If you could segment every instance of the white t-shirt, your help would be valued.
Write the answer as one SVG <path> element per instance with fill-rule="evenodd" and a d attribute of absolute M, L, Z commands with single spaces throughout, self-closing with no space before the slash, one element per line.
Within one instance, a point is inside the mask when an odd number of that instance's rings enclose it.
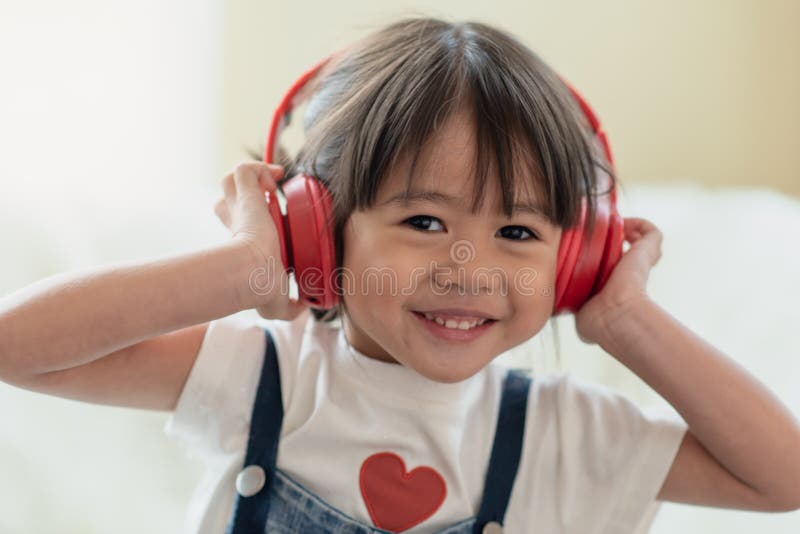
<path fill-rule="evenodd" d="M 175 410 L 163 429 L 205 460 L 208 470 L 189 503 L 184 533 L 222 534 L 233 509 L 236 476 L 243 466 L 250 420 L 265 349 L 264 326 L 272 333 L 277 349 L 284 413 L 276 466 L 344 513 L 367 524 L 373 524 L 359 491 L 359 470 L 364 459 L 377 452 L 392 451 L 404 459 L 407 471 L 422 465 L 434 468 L 446 481 L 446 498 L 434 514 L 404 533 L 431 533 L 478 513 L 494 435 L 505 367 L 494 362 L 465 381 L 448 384 L 431 381 L 407 367 L 371 359 L 350 347 L 338 320 L 332 324 L 318 323 L 308 310 L 292 321 L 253 321 L 231 316 L 211 322 Z M 600 385 L 583 382 L 567 374 L 533 376 L 530 390 L 522 453 L 505 520 L 505 532 L 612 534 L 646 532 L 661 502 L 654 500 L 669 470 L 687 426 L 683 420 L 663 410 L 641 410 L 626 397 Z"/>

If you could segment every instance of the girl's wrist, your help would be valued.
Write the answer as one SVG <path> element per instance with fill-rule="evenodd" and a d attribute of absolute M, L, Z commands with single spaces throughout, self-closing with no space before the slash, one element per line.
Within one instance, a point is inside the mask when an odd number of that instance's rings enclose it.
<path fill-rule="evenodd" d="M 629 337 L 637 335 L 637 330 L 631 326 L 648 314 L 647 307 L 655 304 L 646 294 L 639 297 L 630 299 L 610 309 L 605 315 L 597 342 L 605 351 L 612 355 L 620 351 L 619 347 L 626 344 Z"/>
<path fill-rule="evenodd" d="M 240 310 L 252 309 L 267 304 L 287 283 L 281 283 L 284 270 L 281 262 L 277 262 L 272 258 L 267 257 L 248 239 L 235 237 L 231 242 L 231 249 L 238 257 L 236 272 L 239 273 L 236 284 L 237 306 Z"/>
<path fill-rule="evenodd" d="M 251 288 L 253 273 L 263 267 L 263 260 L 260 255 L 249 242 L 243 239 L 233 238 L 227 246 L 230 247 L 232 255 L 236 257 L 235 280 L 235 291 L 238 311 L 253 308 L 254 295 Z"/>

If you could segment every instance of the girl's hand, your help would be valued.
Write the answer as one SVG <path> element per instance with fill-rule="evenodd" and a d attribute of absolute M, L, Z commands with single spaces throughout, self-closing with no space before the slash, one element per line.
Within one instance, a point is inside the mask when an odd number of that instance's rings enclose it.
<path fill-rule="evenodd" d="M 644 218 L 624 218 L 624 239 L 632 245 L 622 256 L 602 289 L 582 306 L 575 315 L 575 326 L 580 339 L 587 344 L 601 343 L 608 331 L 608 326 L 612 319 L 624 313 L 627 307 L 639 300 L 649 298 L 646 292 L 646 284 L 650 270 L 661 258 L 662 233 L 654 224 Z"/>
<path fill-rule="evenodd" d="M 234 171 L 226 175 L 221 182 L 224 194 L 214 205 L 216 215 L 231 232 L 234 240 L 246 244 L 252 254 L 253 267 L 250 271 L 251 301 L 260 316 L 269 319 L 291 320 L 305 310 L 304 303 L 289 299 L 286 275 L 281 256 L 278 232 L 269 211 L 265 196 L 266 191 L 273 192 L 277 189 L 276 181 L 283 173 L 283 168 L 279 165 L 249 162 L 238 164 Z"/>

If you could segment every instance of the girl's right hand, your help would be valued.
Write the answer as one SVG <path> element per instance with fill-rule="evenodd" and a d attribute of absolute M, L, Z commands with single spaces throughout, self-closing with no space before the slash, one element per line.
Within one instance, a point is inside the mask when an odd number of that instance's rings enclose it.
<path fill-rule="evenodd" d="M 268 207 L 265 196 L 266 191 L 274 193 L 277 188 L 276 180 L 283 174 L 283 168 L 279 165 L 256 162 L 238 164 L 234 171 L 226 175 L 221 182 L 224 196 L 215 203 L 214 210 L 221 222 L 231 231 L 233 240 L 246 244 L 252 255 L 253 265 L 249 282 L 251 302 L 261 317 L 272 319 L 292 320 L 307 308 L 303 303 L 289 298 L 286 274 L 282 260 L 278 233 Z"/>

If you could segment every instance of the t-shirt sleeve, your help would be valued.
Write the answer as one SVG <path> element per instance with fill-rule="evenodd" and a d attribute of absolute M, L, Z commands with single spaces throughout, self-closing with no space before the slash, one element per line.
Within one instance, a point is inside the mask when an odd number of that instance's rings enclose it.
<path fill-rule="evenodd" d="M 540 478 L 531 485 L 542 485 L 527 495 L 532 499 L 548 490 L 544 485 L 551 484 L 552 499 L 548 506 L 555 510 L 553 520 L 559 526 L 552 531 L 564 532 L 619 533 L 646 533 L 661 503 L 655 499 L 668 473 L 688 426 L 679 415 L 664 407 L 641 408 L 626 396 L 602 385 L 583 381 L 566 373 L 544 381 L 532 395 L 530 408 L 526 423 L 526 442 L 538 440 L 527 466 L 532 478 Z"/>
<path fill-rule="evenodd" d="M 566 445 L 568 453 L 585 467 L 579 471 L 567 473 L 575 487 L 583 486 L 592 491 L 594 499 L 607 505 L 608 532 L 643 532 L 652 520 L 658 504 L 655 499 L 670 469 L 687 427 L 686 423 L 678 416 L 658 408 L 642 409 L 626 396 L 601 385 L 584 382 L 568 375 L 562 383 L 559 401 L 562 409 L 563 431 L 562 438 Z"/>
<path fill-rule="evenodd" d="M 195 361 L 180 395 L 174 411 L 165 423 L 164 432 L 187 447 L 191 453 L 204 456 L 231 452 L 242 444 L 238 442 L 246 431 L 266 343 L 263 327 L 252 321 L 246 321 L 233 315 L 210 322 Z"/>
<path fill-rule="evenodd" d="M 305 327 L 311 315 L 307 310 L 291 321 L 275 320 L 249 320 L 237 314 L 221 318 L 210 322 L 195 361 L 180 395 L 174 411 L 163 426 L 165 434 L 186 446 L 190 452 L 204 457 L 241 451 L 246 445 L 252 411 L 266 347 L 265 329 L 271 333 L 277 351 L 284 410 L 288 409 L 297 367 L 297 362 Z"/>

